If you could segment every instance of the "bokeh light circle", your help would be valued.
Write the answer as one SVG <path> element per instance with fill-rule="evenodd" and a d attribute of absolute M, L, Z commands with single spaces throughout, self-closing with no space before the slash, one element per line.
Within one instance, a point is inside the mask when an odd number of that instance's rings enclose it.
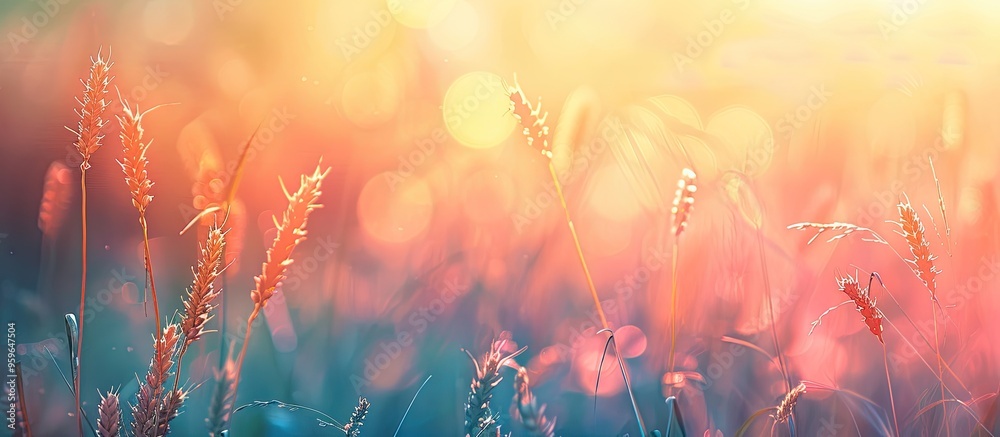
<path fill-rule="evenodd" d="M 359 222 L 367 233 L 378 240 L 390 243 L 401 243 L 406 242 L 421 234 L 427 227 L 433 214 L 434 207 L 432 193 L 427 183 L 415 176 L 404 178 L 391 170 L 379 174 L 369 180 L 363 188 L 359 196 L 357 211 Z"/>
<path fill-rule="evenodd" d="M 424 29 L 434 25 L 444 20 L 455 4 L 457 0 L 387 0 L 387 4 L 389 11 L 400 24 L 417 29 Z"/>
<path fill-rule="evenodd" d="M 510 101 L 501 77 L 492 73 L 482 71 L 469 73 L 458 78 L 450 86 L 445 94 L 442 109 L 445 124 L 449 132 L 459 143 L 474 148 L 488 148 L 498 144 L 509 136 L 517 122 L 510 113 Z"/>
<path fill-rule="evenodd" d="M 460 1 L 454 6 L 449 14 L 439 23 L 428 29 L 428 35 L 435 45 L 444 50 L 453 51 L 464 48 L 476 37 L 480 24 L 479 16 L 473 6 L 465 1 Z"/>

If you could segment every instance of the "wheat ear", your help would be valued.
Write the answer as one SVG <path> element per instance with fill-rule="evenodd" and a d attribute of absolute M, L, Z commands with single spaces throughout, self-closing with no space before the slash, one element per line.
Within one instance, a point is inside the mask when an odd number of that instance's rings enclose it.
<path fill-rule="evenodd" d="M 932 317 L 934 321 L 934 342 L 938 365 L 938 375 L 941 386 L 941 394 L 943 414 L 947 418 L 947 410 L 945 390 L 943 378 L 943 359 L 940 352 L 940 343 L 937 319 L 937 306 L 938 302 L 936 294 L 937 289 L 936 278 L 940 271 L 934 264 L 935 257 L 930 250 L 930 244 L 925 235 L 925 229 L 917 212 L 910 203 L 908 198 L 903 193 L 903 198 L 897 206 L 899 214 L 899 222 L 895 223 L 901 228 L 896 232 L 905 239 L 914 259 L 906 259 L 913 271 L 924 284 L 926 288 L 931 294 Z M 950 428 L 946 428 L 946 434 L 950 437 Z"/>
<path fill-rule="evenodd" d="M 357 405 L 348 422 L 345 424 L 344 429 L 346 437 L 359 437 L 361 432 L 360 431 L 366 417 L 371 404 L 365 397 L 359 397 L 358 405 Z"/>
<path fill-rule="evenodd" d="M 684 168 L 677 185 L 677 189 L 672 208 L 672 231 L 674 235 L 671 260 L 672 270 L 671 305 L 671 343 L 668 356 L 669 369 L 672 374 L 675 369 L 675 354 L 677 334 L 676 322 L 677 318 L 677 270 L 679 251 L 678 240 L 685 229 L 694 203 L 694 195 L 697 190 L 696 175 L 694 171 Z"/>
<path fill-rule="evenodd" d="M 777 423 L 786 423 L 791 416 L 794 408 L 800 396 L 806 392 L 806 387 L 805 383 L 801 382 L 789 391 L 777 407 L 775 414 L 772 416 Z"/>
<path fill-rule="evenodd" d="M 180 327 L 176 324 L 169 324 L 158 338 L 154 338 L 154 350 L 148 371 L 137 393 L 136 403 L 132 408 L 133 421 L 132 426 L 133 434 L 138 437 L 156 437 L 158 429 L 161 405 L 161 401 L 164 397 L 165 385 L 169 378 L 174 356 L 180 337 Z"/>
<path fill-rule="evenodd" d="M 215 308 L 214 301 L 222 291 L 214 287 L 214 282 L 222 272 L 223 267 L 221 263 L 225 247 L 225 234 L 217 227 L 213 226 L 209 231 L 205 245 L 201 249 L 196 267 L 192 268 L 194 279 L 192 284 L 187 293 L 187 298 L 183 300 L 184 312 L 180 324 L 184 336 L 177 359 L 177 369 L 173 389 L 177 392 L 184 355 L 190 345 L 201 338 L 206 332 L 206 324 L 213 317 L 212 312 Z"/>
<path fill-rule="evenodd" d="M 251 335 L 253 322 L 285 278 L 286 269 L 293 263 L 292 252 L 306 237 L 307 216 L 315 209 L 322 206 L 317 202 L 321 194 L 321 185 L 323 180 L 329 173 L 330 169 L 322 170 L 318 165 L 313 174 L 301 176 L 299 190 L 289 195 L 282 183 L 282 188 L 289 203 L 284 213 L 280 224 L 275 220 L 277 234 L 267 253 L 267 258 L 262 267 L 262 273 L 254 278 L 256 286 L 250 293 L 254 306 L 247 320 L 247 331 L 236 364 L 235 391 L 238 387 L 243 363 Z"/>
<path fill-rule="evenodd" d="M 554 437 L 555 420 L 549 420 L 545 415 L 545 404 L 539 406 L 534 395 L 530 389 L 529 379 L 526 368 L 519 367 L 514 384 L 515 388 L 515 393 L 513 401 L 512 416 L 514 419 L 520 421 L 531 437 Z"/>
<path fill-rule="evenodd" d="M 868 287 L 864 288 L 860 287 L 857 277 L 849 275 L 837 279 L 837 284 L 840 291 L 842 292 L 855 303 L 857 311 L 862 315 L 864 321 L 872 334 L 876 336 L 879 342 L 885 344 L 882 336 L 883 330 L 882 322 L 884 316 L 877 306 L 876 299 L 870 295 L 870 291 Z"/>
<path fill-rule="evenodd" d="M 209 437 L 221 437 L 228 427 L 228 424 L 235 401 L 235 397 L 236 367 L 235 363 L 231 358 L 227 358 L 221 369 L 216 371 L 216 383 L 209 406 L 208 412 L 208 416 L 205 420 L 209 433 Z"/>
<path fill-rule="evenodd" d="M 548 159 L 547 165 L 558 198 L 565 215 L 566 221 L 592 298 L 603 329 L 612 333 L 611 341 L 614 342 L 613 332 L 607 319 L 582 249 L 581 243 L 573 222 L 548 142 L 549 130 L 545 123 L 548 113 L 542 113 L 540 101 L 537 105 L 532 105 L 518 83 L 515 75 L 514 86 L 507 86 L 511 103 L 511 110 L 515 117 L 522 126 L 528 145 L 537 148 Z M 623 361 L 619 361 L 632 407 L 640 430 L 640 434 L 645 435 L 645 427 L 629 382 L 629 372 Z"/>
<path fill-rule="evenodd" d="M 121 423 L 122 418 L 118 393 L 113 390 L 109 390 L 106 395 L 102 394 L 99 406 L 99 413 L 97 430 L 100 437 L 120 437 Z"/>
<path fill-rule="evenodd" d="M 123 111 L 121 116 L 117 116 L 121 129 L 120 136 L 123 149 L 123 159 L 118 162 L 125 176 L 125 181 L 130 190 L 132 203 L 138 212 L 138 220 L 143 234 L 144 260 L 145 273 L 152 295 L 152 304 L 154 308 L 155 327 L 157 335 L 162 332 L 158 308 L 158 302 L 151 260 L 146 215 L 146 211 L 153 197 L 149 192 L 153 185 L 147 174 L 148 159 L 146 155 L 149 143 L 144 143 L 142 138 L 144 131 L 142 124 L 142 118 L 145 113 L 138 112 L 138 107 L 134 110 L 130 107 L 127 101 L 122 100 Z"/>
<path fill-rule="evenodd" d="M 169 432 L 169 423 L 178 416 L 181 407 L 188 396 L 188 392 L 183 389 L 173 389 L 166 394 L 160 404 L 155 422 L 156 426 L 155 434 L 157 437 L 162 436 L 166 436 Z"/>
<path fill-rule="evenodd" d="M 476 370 L 476 374 L 470 386 L 470 392 L 465 409 L 465 437 L 490 436 L 495 432 L 499 432 L 499 425 L 490 407 L 493 390 L 503 379 L 499 372 L 505 364 L 525 351 L 526 347 L 505 356 L 501 352 L 507 340 L 492 341 L 490 349 L 483 357 L 481 363 L 466 350 L 466 353 L 472 360 Z"/>
<path fill-rule="evenodd" d="M 82 345 L 84 329 L 84 313 L 87 277 L 87 200 L 86 177 L 92 155 L 99 149 L 104 136 L 102 132 L 106 122 L 103 116 L 110 102 L 105 99 L 111 80 L 110 69 L 112 64 L 109 59 L 102 58 L 99 50 L 96 59 L 92 59 L 88 80 L 83 81 L 84 91 L 82 98 L 76 98 L 80 108 L 75 111 L 80 120 L 77 130 L 68 129 L 77 135 L 77 140 L 74 145 L 82 157 L 81 170 L 81 212 L 82 238 L 81 242 L 82 254 L 81 290 L 79 314 L 80 320 L 77 348 L 78 354 L 82 351 Z M 74 391 L 76 406 L 76 411 L 80 412 L 80 359 L 75 364 L 77 376 L 74 380 Z M 77 413 L 78 433 L 83 437 L 82 417 Z"/>

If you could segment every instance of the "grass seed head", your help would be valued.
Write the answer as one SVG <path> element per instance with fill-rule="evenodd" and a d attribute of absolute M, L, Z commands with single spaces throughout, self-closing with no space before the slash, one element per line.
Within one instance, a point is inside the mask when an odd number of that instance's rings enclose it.
<path fill-rule="evenodd" d="M 691 169 L 685 168 L 682 172 L 682 177 L 678 182 L 678 186 L 673 203 L 672 211 L 673 221 L 673 232 L 675 237 L 679 237 L 686 227 L 694 202 L 694 195 L 697 190 L 696 179 L 696 174 Z"/>
<path fill-rule="evenodd" d="M 84 91 L 82 98 L 76 98 L 80 108 L 75 111 L 80 119 L 77 130 L 73 131 L 77 136 L 77 140 L 74 144 L 83 159 L 81 166 L 82 170 L 90 169 L 90 157 L 100 148 L 103 137 L 102 132 L 106 122 L 104 114 L 110 102 L 105 98 L 110 84 L 113 78 L 110 74 L 111 63 L 109 59 L 104 59 L 99 52 L 96 59 L 92 59 L 92 64 L 88 78 L 83 81 Z"/>

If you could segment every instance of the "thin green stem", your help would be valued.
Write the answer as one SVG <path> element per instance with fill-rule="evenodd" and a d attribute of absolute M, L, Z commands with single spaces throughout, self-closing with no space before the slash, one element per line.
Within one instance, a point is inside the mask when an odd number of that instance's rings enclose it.
<path fill-rule="evenodd" d="M 150 254 L 151 254 L 148 235 L 148 227 L 144 213 L 140 213 L 139 220 L 143 234 L 144 252 L 144 259 L 146 274 L 149 281 L 153 302 L 156 332 L 156 338 L 158 342 L 161 337 L 162 333 L 160 318 L 158 308 L 158 302 Z"/>
<path fill-rule="evenodd" d="M 887 351 L 885 343 L 883 341 L 883 355 L 886 375 L 890 400 L 890 405 L 892 410 L 895 432 L 896 436 L 900 436 L 898 423 L 895 404 L 894 401 L 894 396 L 892 388 L 892 384 L 890 375 L 888 365 Z"/>
<path fill-rule="evenodd" d="M 776 328 L 776 323 L 775 312 L 773 307 L 771 286 L 764 247 L 764 243 L 761 229 L 757 226 L 756 231 L 760 256 L 762 267 L 766 299 L 770 321 L 770 329 L 775 350 L 779 365 L 786 387 L 786 393 L 791 391 L 791 385 L 790 378 L 784 358 L 782 353 Z"/>
<path fill-rule="evenodd" d="M 86 178 L 86 166 L 88 165 L 85 160 L 81 168 L 81 180 L 82 240 L 81 244 L 82 250 L 82 260 L 81 291 L 79 312 L 80 316 L 79 327 L 79 333 L 76 348 L 76 353 L 77 361 L 73 363 L 76 368 L 76 377 L 73 382 L 77 416 L 77 422 L 79 435 L 83 437 L 83 432 L 81 412 L 80 380 L 81 378 L 80 374 L 83 336 L 85 319 L 84 315 L 87 274 L 87 201 Z"/>
<path fill-rule="evenodd" d="M 675 237 L 672 250 L 672 267 L 671 306 L 671 343 L 668 358 L 670 373 L 675 372 L 675 352 L 677 335 L 676 334 L 677 292 L 677 274 L 678 244 Z"/>
<path fill-rule="evenodd" d="M 950 428 L 947 423 L 948 414 L 947 413 L 947 407 L 945 402 L 946 398 L 943 377 L 943 367 L 942 365 L 943 359 L 940 352 L 940 344 L 937 319 L 937 308 L 932 300 L 932 316 L 934 320 L 935 352 L 937 358 L 938 370 L 938 377 L 941 383 L 941 394 L 943 413 L 943 419 L 947 437 L 950 437 Z"/>
<path fill-rule="evenodd" d="M 576 251 L 584 273 L 589 290 L 594 301 L 603 328 L 612 331 L 606 317 L 593 280 L 583 252 L 581 244 L 570 214 L 568 206 L 555 168 L 551 160 L 549 160 L 548 166 L 556 191 L 558 197 L 564 211 L 569 229 L 574 242 Z M 632 407 L 637 420 L 641 435 L 646 436 L 645 427 L 636 401 L 629 384 L 629 375 L 627 367 L 624 360 L 620 360 L 621 371 L 628 387 L 628 392 Z"/>

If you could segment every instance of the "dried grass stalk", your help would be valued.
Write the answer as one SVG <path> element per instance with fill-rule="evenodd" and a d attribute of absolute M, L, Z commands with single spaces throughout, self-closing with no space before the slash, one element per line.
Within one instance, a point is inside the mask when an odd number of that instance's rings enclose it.
<path fill-rule="evenodd" d="M 856 277 L 849 275 L 837 279 L 838 289 L 847 295 L 855 304 L 857 309 L 861 314 L 871 333 L 877 337 L 881 343 L 885 344 L 882 336 L 883 330 L 882 324 L 883 316 L 882 312 L 878 309 L 876 299 L 870 295 L 870 288 L 862 288 L 859 283 Z"/>
<path fill-rule="evenodd" d="M 307 220 L 308 215 L 315 209 L 322 206 L 317 202 L 321 194 L 321 182 L 329 174 L 329 168 L 324 171 L 317 167 L 312 175 L 301 175 L 299 190 L 290 195 L 285 191 L 289 204 L 283 215 L 281 224 L 277 224 L 277 234 L 271 247 L 267 252 L 267 260 L 262 266 L 262 273 L 255 277 L 256 288 L 251 291 L 251 298 L 256 306 L 262 308 L 273 295 L 285 276 L 285 271 L 293 261 L 291 255 L 296 246 L 305 240 Z"/>
<path fill-rule="evenodd" d="M 74 111 L 80 119 L 77 130 L 72 130 L 77 136 L 77 140 L 74 144 L 83 159 L 81 166 L 82 170 L 90 169 L 90 158 L 100 147 L 104 136 L 102 132 L 106 122 L 104 114 L 110 102 L 105 97 L 108 91 L 110 83 L 113 78 L 110 74 L 111 63 L 109 59 L 103 59 L 99 51 L 96 59 L 91 59 L 92 63 L 88 79 L 82 82 L 85 88 L 82 98 L 76 98 L 80 108 Z"/>
<path fill-rule="evenodd" d="M 216 372 L 216 383 L 209 406 L 208 412 L 208 416 L 205 420 L 209 433 L 210 437 L 220 437 L 224 431 L 228 429 L 229 422 L 235 401 L 236 385 L 236 363 L 231 359 L 227 359 L 222 369 Z"/>
<path fill-rule="evenodd" d="M 156 436 L 164 436 L 168 434 L 169 430 L 169 423 L 179 415 L 180 409 L 187 397 L 188 393 L 183 389 L 174 389 L 167 393 L 160 405 L 156 422 Z"/>
<path fill-rule="evenodd" d="M 102 398 L 99 407 L 99 413 L 97 430 L 100 437 L 120 437 L 121 423 L 122 418 L 118 393 L 113 390 L 109 390 L 106 395 L 102 394 Z"/>
<path fill-rule="evenodd" d="M 534 395 L 530 390 L 529 379 L 526 368 L 520 367 L 517 373 L 514 385 L 515 389 L 512 412 L 512 417 L 522 423 L 529 436 L 536 437 L 554 437 L 555 420 L 549 420 L 545 415 L 545 404 L 539 406 Z"/>
<path fill-rule="evenodd" d="M 816 232 L 806 244 L 812 244 L 823 232 L 831 231 L 838 233 L 826 241 L 831 242 L 848 236 L 856 232 L 866 232 L 873 238 L 862 238 L 862 241 L 888 244 L 888 242 L 871 229 L 848 223 L 839 222 L 829 223 L 823 223 L 804 222 L 788 225 L 787 229 L 802 230 L 812 229 Z"/>
<path fill-rule="evenodd" d="M 794 408 L 800 396 L 806 392 L 806 387 L 805 383 L 801 382 L 787 393 L 783 400 L 778 406 L 774 415 L 772 416 L 777 423 L 786 423 L 791 416 Z"/>
<path fill-rule="evenodd" d="M 253 322 L 284 280 L 287 268 L 293 263 L 292 252 L 305 238 L 307 233 L 306 228 L 308 215 L 314 210 L 322 206 L 317 202 L 321 194 L 322 181 L 330 173 L 330 167 L 323 171 L 318 165 L 313 174 L 301 176 L 299 189 L 290 195 L 282 183 L 282 188 L 289 203 L 283 214 L 281 223 L 276 222 L 277 234 L 267 253 L 267 258 L 262 267 L 262 273 L 254 278 L 256 287 L 250 292 L 254 307 L 247 320 L 246 334 L 236 364 L 235 390 L 238 388 L 242 366 L 252 332 Z"/>
<path fill-rule="evenodd" d="M 500 370 L 505 364 L 526 350 L 526 347 L 505 356 L 501 352 L 507 340 L 493 341 L 490 349 L 482 359 L 482 366 L 470 352 L 464 351 L 472 360 L 476 370 L 476 375 L 471 384 L 468 402 L 465 407 L 466 418 L 465 423 L 465 431 L 466 437 L 489 436 L 499 431 L 499 426 L 490 407 L 493 389 L 502 381 Z"/>
<path fill-rule="evenodd" d="M 164 387 L 170 375 L 170 370 L 173 365 L 173 359 L 180 337 L 180 329 L 178 324 L 172 324 L 163 329 L 162 335 L 154 342 L 154 351 L 147 374 L 141 383 L 137 396 L 137 402 L 132 408 L 132 414 L 133 418 L 132 427 L 134 435 L 141 437 L 155 437 L 160 413 L 161 402 L 164 398 Z"/>
<path fill-rule="evenodd" d="M 141 123 L 144 114 L 133 110 L 126 101 L 122 100 L 123 115 L 117 117 L 121 128 L 120 133 L 120 138 L 123 148 L 123 160 L 118 162 L 122 169 L 125 176 L 125 180 L 131 192 L 133 205 L 139 213 L 139 222 L 143 234 L 144 252 L 144 264 L 146 275 L 152 294 L 156 331 L 159 335 L 161 328 L 158 307 L 158 300 L 150 255 L 146 210 L 153 197 L 148 193 L 153 184 L 150 180 L 146 169 L 148 164 L 146 153 L 149 144 L 142 142 L 143 129 Z"/>
<path fill-rule="evenodd" d="M 112 79 L 110 75 L 111 61 L 102 57 L 98 51 L 97 59 L 93 59 L 88 79 L 82 82 L 85 87 L 82 99 L 76 98 L 80 108 L 75 111 L 80 119 L 77 130 L 68 129 L 77 135 L 77 140 L 74 145 L 82 157 L 81 168 L 81 259 L 81 291 L 79 311 L 80 324 L 76 350 L 81 353 L 84 330 L 87 274 L 87 200 L 86 177 L 87 171 L 90 167 L 90 157 L 100 148 L 103 137 L 102 130 L 105 124 L 104 114 L 109 104 L 105 97 Z M 74 394 L 76 406 L 74 411 L 81 412 L 80 391 L 80 361 L 75 362 Z M 82 414 L 76 414 L 79 435 L 83 436 Z"/>
<path fill-rule="evenodd" d="M 678 186 L 673 203 L 672 209 L 673 225 L 672 229 L 676 239 L 679 237 L 686 227 L 691 212 L 693 208 L 694 199 L 694 195 L 697 189 L 696 180 L 696 174 L 690 169 L 684 168 L 682 172 L 682 177 L 678 182 Z"/>
<path fill-rule="evenodd" d="M 935 257 L 930 250 L 930 244 L 926 237 L 924 226 L 917 212 L 912 206 L 909 201 L 906 199 L 897 205 L 900 217 L 899 222 L 895 223 L 901 228 L 896 232 L 905 239 L 914 258 L 905 260 L 911 265 L 914 272 L 921 280 L 936 300 L 936 276 L 941 272 L 934 264 Z"/>
<path fill-rule="evenodd" d="M 365 397 L 359 397 L 358 405 L 357 405 L 348 422 L 344 428 L 346 437 L 360 437 L 360 430 L 364 423 L 368 410 L 370 407 L 370 403 Z"/>
<path fill-rule="evenodd" d="M 527 140 L 528 145 L 537 149 L 545 156 L 552 158 L 552 154 L 549 142 L 549 129 L 546 123 L 548 112 L 542 113 L 541 108 L 541 99 L 534 105 L 529 101 L 518 83 L 515 74 L 513 86 L 506 86 L 510 96 L 512 113 L 519 123 L 523 128 L 523 133 Z"/>
<path fill-rule="evenodd" d="M 202 337 L 206 332 L 206 324 L 213 317 L 212 312 L 216 306 L 213 301 L 220 295 L 221 290 L 214 287 L 214 282 L 222 272 L 223 268 L 221 264 L 226 242 L 226 235 L 217 227 L 212 227 L 209 231 L 205 245 L 201 247 L 200 255 L 196 267 L 192 268 L 194 279 L 183 302 L 185 311 L 181 321 L 181 328 L 184 334 L 184 339 L 181 349 L 181 357 L 188 346 Z"/>
<path fill-rule="evenodd" d="M 120 127 L 120 137 L 123 148 L 123 159 L 117 162 L 121 167 L 132 196 L 132 203 L 141 216 L 145 216 L 145 211 L 153 197 L 149 193 L 153 183 L 149 178 L 147 173 L 148 159 L 146 155 L 150 143 L 143 141 L 142 117 L 149 112 L 139 113 L 137 107 L 134 111 L 126 101 L 122 100 L 123 110 L 121 115 L 117 117 Z"/>

